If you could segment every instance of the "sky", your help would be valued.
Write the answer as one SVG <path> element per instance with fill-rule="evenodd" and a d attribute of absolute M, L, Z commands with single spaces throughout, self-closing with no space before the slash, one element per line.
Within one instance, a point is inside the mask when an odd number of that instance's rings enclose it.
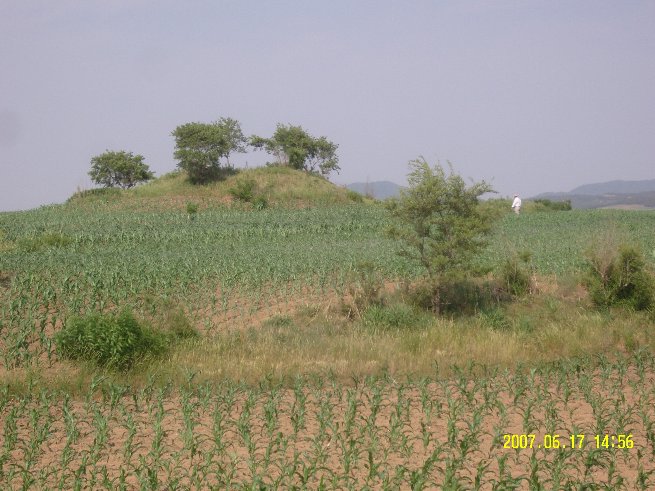
<path fill-rule="evenodd" d="M 655 0 L 420 0 L 406 1 L 302 0 L 0 0 L 0 211 L 21 210 L 64 201 L 77 190 L 94 187 L 88 176 L 91 158 L 108 150 L 123 150 L 142 155 L 157 176 L 175 170 L 173 130 L 184 122 L 211 122 L 225 116 L 237 119 L 246 135 L 272 136 L 277 123 L 299 125 L 315 136 L 324 136 L 338 145 L 340 173 L 329 176 L 336 184 L 383 180 L 405 185 L 409 161 L 420 157 L 452 168 L 466 179 L 489 181 L 501 196 L 571 190 L 581 184 L 617 180 L 655 179 Z M 253 151 L 231 158 L 239 167 L 263 165 L 269 156 Z"/>

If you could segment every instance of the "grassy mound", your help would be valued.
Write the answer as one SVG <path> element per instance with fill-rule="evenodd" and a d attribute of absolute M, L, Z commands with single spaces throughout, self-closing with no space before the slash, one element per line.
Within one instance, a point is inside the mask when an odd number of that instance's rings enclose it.
<path fill-rule="evenodd" d="M 132 209 L 163 210 L 185 207 L 188 202 L 199 203 L 200 209 L 221 206 L 231 206 L 252 207 L 258 198 L 263 199 L 271 206 L 294 208 L 342 204 L 367 201 L 362 195 L 336 185 L 323 177 L 285 167 L 270 166 L 236 171 L 222 180 L 203 185 L 192 185 L 184 172 L 172 172 L 143 185 L 129 190 L 107 189 L 95 189 L 78 192 L 68 200 L 69 204 L 80 206 L 90 205 L 95 206 L 107 205 L 113 207 Z M 234 190 L 245 186 L 252 189 L 252 200 L 238 200 L 234 194 Z"/>

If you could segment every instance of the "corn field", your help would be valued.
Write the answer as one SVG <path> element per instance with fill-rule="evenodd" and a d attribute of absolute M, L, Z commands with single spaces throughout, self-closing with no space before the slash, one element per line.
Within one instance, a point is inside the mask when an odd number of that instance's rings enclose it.
<path fill-rule="evenodd" d="M 514 373 L 487 371 L 471 365 L 450 379 L 428 378 L 401 381 L 389 376 L 353 380 L 348 386 L 330 379 L 298 379 L 290 388 L 263 383 L 257 388 L 230 383 L 202 385 L 187 384 L 177 389 L 147 385 L 137 391 L 96 377 L 80 401 L 43 388 L 20 396 L 0 394 L 0 411 L 3 423 L 0 433 L 0 481 L 5 489 L 474 489 L 650 489 L 655 485 L 655 356 L 641 351 L 622 361 L 596 360 L 592 367 L 580 362 L 565 362 L 549 367 Z M 506 435 L 535 435 L 534 448 L 506 448 Z M 631 448 L 616 448 L 602 442 L 605 435 L 629 435 Z M 540 444 L 552 441 L 556 434 L 563 443 L 556 449 Z M 578 439 L 571 447 L 571 434 Z"/>
<path fill-rule="evenodd" d="M 542 367 L 502 371 L 463 359 L 454 377 L 395 378 L 393 373 L 344 381 L 300 374 L 295 382 L 280 385 L 264 379 L 257 387 L 224 380 L 194 384 L 192 372 L 180 387 L 153 380 L 137 388 L 99 374 L 76 396 L 40 383 L 17 391 L 0 384 L 0 488 L 5 489 L 632 489 L 655 489 L 655 357 L 647 349 L 614 358 L 583 358 Z M 194 220 L 182 211 L 145 212 L 51 206 L 27 212 L 0 213 L 0 374 L 57 370 L 59 365 L 53 337 L 71 315 L 129 307 L 144 317 L 155 319 L 165 304 L 181 305 L 206 338 L 251 324 L 301 300 L 312 301 L 343 295 L 360 263 L 372 262 L 381 276 L 391 281 L 416 278 L 422 271 L 396 254 L 396 245 L 383 234 L 388 222 L 381 207 L 352 206 L 297 210 L 271 209 L 255 212 L 221 209 L 202 210 Z M 619 240 L 638 245 L 651 263 L 655 261 L 655 213 L 601 210 L 509 215 L 502 219 L 478 265 L 491 271 L 510 253 L 529 250 L 537 275 L 578 275 L 584 266 L 584 251 L 603 240 Z"/>

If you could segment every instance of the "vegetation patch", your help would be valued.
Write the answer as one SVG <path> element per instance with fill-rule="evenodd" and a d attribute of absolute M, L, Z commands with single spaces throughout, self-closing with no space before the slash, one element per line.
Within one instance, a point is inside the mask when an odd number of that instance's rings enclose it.
<path fill-rule="evenodd" d="M 167 346 L 167 341 L 164 335 L 142 325 L 135 318 L 130 311 L 124 311 L 119 314 L 100 314 L 96 313 L 81 317 L 74 317 L 68 320 L 65 326 L 55 337 L 58 353 L 65 359 L 89 361 L 101 367 L 124 370 L 130 368 L 138 361 L 150 356 L 158 355 L 164 352 Z"/>
<path fill-rule="evenodd" d="M 63 247 L 69 245 L 72 241 L 72 239 L 66 235 L 58 232 L 45 232 L 41 234 L 33 237 L 20 238 L 17 242 L 18 247 L 25 252 L 36 252 L 45 249 Z"/>
<path fill-rule="evenodd" d="M 12 250 L 15 246 L 13 242 L 7 238 L 5 232 L 2 230 L 0 230 L 0 252 L 8 251 Z"/>
<path fill-rule="evenodd" d="M 592 302 L 598 307 L 605 308 L 616 306 L 624 306 L 636 310 L 649 310 L 655 302 L 655 280 L 640 251 L 632 246 L 621 245 L 616 252 L 610 254 L 592 250 L 589 254 L 588 270 L 586 280 Z"/>
<path fill-rule="evenodd" d="M 414 328 L 418 328 L 425 325 L 429 318 L 425 313 L 418 310 L 414 307 L 403 303 L 395 303 L 388 305 L 371 305 L 363 312 L 362 319 L 363 325 L 370 329 L 379 330 Z"/>

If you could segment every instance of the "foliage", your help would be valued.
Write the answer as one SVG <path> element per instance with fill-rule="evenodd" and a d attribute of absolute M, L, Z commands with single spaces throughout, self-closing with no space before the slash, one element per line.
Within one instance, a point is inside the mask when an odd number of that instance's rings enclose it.
<path fill-rule="evenodd" d="M 532 274 L 531 255 L 528 251 L 513 256 L 505 261 L 501 267 L 500 274 L 503 285 L 507 292 L 515 296 L 521 296 L 526 294 L 531 290 L 532 284 Z"/>
<path fill-rule="evenodd" d="M 299 170 L 304 170 L 310 172 L 318 172 L 322 175 L 327 175 L 334 171 L 339 172 L 338 159 L 336 152 L 338 145 L 331 142 L 325 137 L 313 137 L 300 126 L 278 124 L 275 132 L 271 138 L 265 138 L 253 135 L 250 140 L 250 144 L 257 149 L 262 149 L 275 157 L 277 165 L 284 165 Z"/>
<path fill-rule="evenodd" d="M 347 192 L 347 196 L 352 202 L 359 203 L 363 203 L 364 201 L 364 196 L 360 193 L 357 192 L 353 190 L 347 189 L 346 194 Z"/>
<path fill-rule="evenodd" d="M 235 185 L 227 190 L 233 198 L 245 202 L 250 202 L 254 199 L 256 183 L 253 179 L 240 179 L 236 181 Z"/>
<path fill-rule="evenodd" d="M 88 173 L 94 183 L 107 187 L 120 187 L 124 189 L 130 188 L 141 182 L 145 182 L 152 179 L 154 175 L 143 161 L 144 157 L 141 155 L 135 155 L 131 152 L 119 151 L 108 151 L 91 159 L 91 171 Z"/>
<path fill-rule="evenodd" d="M 436 285 L 453 276 L 464 276 L 473 270 L 472 260 L 486 245 L 485 237 L 490 233 L 492 224 L 491 213 L 479 206 L 478 200 L 481 195 L 493 191 L 489 184 L 483 181 L 467 187 L 463 179 L 452 171 L 448 175 L 440 165 L 431 167 L 425 159 L 420 158 L 410 162 L 411 171 L 408 177 L 409 188 L 401 190 L 400 197 L 389 202 L 388 208 L 396 223 L 389 231 L 390 235 L 400 241 L 402 245 L 400 253 L 404 256 L 418 261 L 424 268 L 430 281 Z M 438 311 L 440 302 L 436 297 L 433 308 Z M 440 289 L 436 288 L 434 292 L 438 295 Z"/>
<path fill-rule="evenodd" d="M 198 203 L 192 202 L 187 202 L 186 205 L 186 211 L 190 219 L 194 219 L 198 211 L 199 207 Z"/>
<path fill-rule="evenodd" d="M 222 172 L 228 171 L 232 168 L 228 157 L 235 152 L 245 152 L 246 139 L 243 134 L 239 122 L 230 118 L 222 118 L 210 124 L 196 122 L 188 123 L 178 126 L 172 133 L 175 139 L 176 147 L 174 156 L 178 161 L 179 168 L 186 171 L 191 182 L 195 184 L 208 182 L 221 176 Z"/>
<path fill-rule="evenodd" d="M 535 207 L 535 211 L 568 211 L 572 210 L 571 200 L 558 201 L 554 201 L 547 199 L 537 199 L 533 201 L 537 206 Z"/>
<path fill-rule="evenodd" d="M 617 305 L 621 305 L 637 310 L 648 310 L 655 304 L 655 280 L 642 255 L 634 246 L 621 245 L 614 255 L 609 256 L 593 250 L 589 252 L 586 282 L 592 301 L 596 306 L 605 308 Z"/>
<path fill-rule="evenodd" d="M 147 355 L 155 355 L 161 353 L 165 348 L 165 340 L 163 336 L 141 326 L 129 311 L 125 311 L 117 315 L 93 313 L 83 317 L 74 317 L 69 320 L 64 328 L 56 334 L 55 341 L 59 354 L 67 359 L 91 361 L 101 367 L 124 369 L 131 367 L 135 362 Z"/>
<path fill-rule="evenodd" d="M 459 278 L 450 276 L 437 283 L 425 278 L 407 287 L 406 293 L 411 303 L 423 309 L 427 309 L 454 316 L 470 315 L 496 308 L 509 299 L 502 286 L 497 281 L 468 278 Z"/>
<path fill-rule="evenodd" d="M 264 196 L 260 195 L 254 198 L 252 202 L 253 208 L 258 211 L 265 210 L 268 206 L 268 201 Z"/>

